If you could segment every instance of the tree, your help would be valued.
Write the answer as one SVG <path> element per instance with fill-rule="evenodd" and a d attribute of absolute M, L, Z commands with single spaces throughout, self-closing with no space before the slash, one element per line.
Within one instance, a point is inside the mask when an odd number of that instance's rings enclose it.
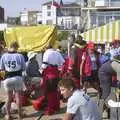
<path fill-rule="evenodd" d="M 16 17 L 16 22 L 15 20 L 16 25 L 19 25 L 20 23 L 20 17 Z"/>
<path fill-rule="evenodd" d="M 58 35 L 58 37 L 59 41 L 66 40 L 67 40 L 68 36 L 68 31 L 61 31 Z"/>
<path fill-rule="evenodd" d="M 3 41 L 4 41 L 4 35 L 3 31 L 0 31 L 0 42 Z"/>

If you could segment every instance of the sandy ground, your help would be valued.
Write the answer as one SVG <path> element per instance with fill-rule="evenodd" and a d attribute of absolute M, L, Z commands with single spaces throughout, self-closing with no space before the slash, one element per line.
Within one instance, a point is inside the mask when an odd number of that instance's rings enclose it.
<path fill-rule="evenodd" d="M 24 113 L 28 116 L 23 119 L 24 120 L 38 120 L 38 119 L 41 115 L 43 112 L 44 111 L 39 111 L 39 112 L 34 110 L 34 109 L 31 104 L 30 106 L 24 107 L 23 108 Z M 41 119 L 39 120 L 51 120 L 62 119 L 66 110 L 66 103 L 63 103 L 61 102 L 60 110 L 55 113 L 55 114 L 50 116 L 42 115 Z M 5 91 L 4 90 L 2 86 L 0 89 L 0 101 L 5 101 L 6 97 Z M 13 115 L 15 118 L 15 120 L 17 120 L 17 114 L 13 114 Z M 4 120 L 4 116 L 3 118 L 0 114 L 0 120 Z"/>
<path fill-rule="evenodd" d="M 59 111 L 58 111 L 53 115 L 50 116 L 42 115 L 43 116 L 39 119 L 38 119 L 41 115 L 43 112 L 44 111 L 40 111 L 38 112 L 33 109 L 32 105 L 28 106 L 23 108 L 24 113 L 27 114 L 27 117 L 22 120 L 62 120 L 62 119 L 64 116 L 64 114 L 66 110 L 66 103 L 61 102 L 61 106 Z M 96 97 L 97 93 L 96 95 L 97 91 L 94 89 L 92 88 L 88 90 L 91 95 L 92 99 L 97 102 L 98 100 L 97 95 Z M 6 97 L 5 92 L 3 88 L 0 88 L 0 101 L 5 101 Z M 17 114 L 13 114 L 13 115 L 16 119 L 14 120 L 17 120 Z M 1 114 L 0 116 L 0 120 L 4 120 L 4 117 L 1 117 Z M 109 119 L 104 119 L 107 120 Z"/>

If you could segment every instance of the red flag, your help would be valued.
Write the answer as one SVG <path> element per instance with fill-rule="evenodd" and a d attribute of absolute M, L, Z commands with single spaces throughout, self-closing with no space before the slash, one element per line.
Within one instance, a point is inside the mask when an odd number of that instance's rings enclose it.
<path fill-rule="evenodd" d="M 52 5 L 56 7 L 56 8 L 60 8 L 60 5 L 56 2 L 53 0 L 52 3 Z"/>

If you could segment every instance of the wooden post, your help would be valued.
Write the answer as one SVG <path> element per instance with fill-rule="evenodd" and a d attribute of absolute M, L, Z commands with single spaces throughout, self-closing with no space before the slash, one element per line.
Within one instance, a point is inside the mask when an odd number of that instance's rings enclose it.
<path fill-rule="evenodd" d="M 68 38 L 67 42 L 68 40 L 68 57 L 70 57 L 70 46 L 71 34 L 69 32 Z"/>

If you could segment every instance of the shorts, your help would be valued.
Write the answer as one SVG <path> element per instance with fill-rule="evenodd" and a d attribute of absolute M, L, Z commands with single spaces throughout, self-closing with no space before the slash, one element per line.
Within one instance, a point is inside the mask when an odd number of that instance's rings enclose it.
<path fill-rule="evenodd" d="M 22 91 L 23 89 L 24 82 L 23 81 L 23 77 L 19 76 L 14 76 L 16 77 L 12 77 L 5 79 L 4 83 L 4 87 L 6 91 L 17 91 L 15 92 L 19 91 Z"/>

